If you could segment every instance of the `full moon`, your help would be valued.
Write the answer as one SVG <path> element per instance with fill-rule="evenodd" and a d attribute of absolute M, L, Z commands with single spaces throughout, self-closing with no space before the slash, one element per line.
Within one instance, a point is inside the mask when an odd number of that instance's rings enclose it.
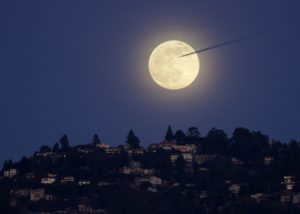
<path fill-rule="evenodd" d="M 149 61 L 149 69 L 151 76 L 156 83 L 162 87 L 168 89 L 172 90 L 176 90 L 184 88 L 190 85 L 195 79 L 199 73 L 200 65 L 199 59 L 197 54 L 193 54 L 185 57 L 179 57 L 185 54 L 190 53 L 195 51 L 191 46 L 184 42 L 175 40 L 171 40 L 163 43 L 156 47 L 151 54 Z"/>

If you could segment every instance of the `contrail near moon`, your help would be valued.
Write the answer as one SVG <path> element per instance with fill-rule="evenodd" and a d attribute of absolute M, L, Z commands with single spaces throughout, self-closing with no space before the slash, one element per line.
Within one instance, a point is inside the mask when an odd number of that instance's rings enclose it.
<path fill-rule="evenodd" d="M 199 53 L 213 49 L 218 48 L 224 46 L 225 46 L 236 43 L 245 41 L 256 37 L 258 36 L 253 36 L 249 37 L 243 38 L 238 39 L 225 42 L 215 45 L 202 49 L 198 50 L 194 52 L 189 53 L 179 56 L 182 57 L 188 56 L 190 55 Z"/>

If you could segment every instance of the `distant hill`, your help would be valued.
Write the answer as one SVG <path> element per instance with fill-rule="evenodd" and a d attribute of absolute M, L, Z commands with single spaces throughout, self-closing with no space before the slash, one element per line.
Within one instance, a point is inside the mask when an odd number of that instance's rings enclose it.
<path fill-rule="evenodd" d="M 0 184 L 0 210 L 6 213 L 148 213 L 198 213 L 300 213 L 300 151 L 299 142 L 293 140 L 287 143 L 271 140 L 260 132 L 252 132 L 244 128 L 237 128 L 230 139 L 224 131 L 214 128 L 209 131 L 205 136 L 201 136 L 199 130 L 195 127 L 191 127 L 185 132 L 178 130 L 174 133 L 169 126 L 163 140 L 146 148 L 141 147 L 139 138 L 130 130 L 123 145 L 113 147 L 102 142 L 96 134 L 92 139 L 90 144 L 71 146 L 66 135 L 51 147 L 44 145 L 30 157 L 24 157 L 18 162 L 6 161 L 1 171 Z"/>

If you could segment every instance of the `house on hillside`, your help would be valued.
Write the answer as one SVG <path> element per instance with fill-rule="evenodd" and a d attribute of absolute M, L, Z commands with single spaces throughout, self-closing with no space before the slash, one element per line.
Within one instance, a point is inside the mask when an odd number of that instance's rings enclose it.
<path fill-rule="evenodd" d="M 230 185 L 228 189 L 232 194 L 237 196 L 239 193 L 241 189 L 241 185 L 239 184 L 232 184 L 231 187 Z"/>
<path fill-rule="evenodd" d="M 195 160 L 199 165 L 205 162 L 213 160 L 218 156 L 215 154 L 204 154 L 202 155 L 195 155 Z"/>
<path fill-rule="evenodd" d="M 6 170 L 5 170 L 3 174 L 4 174 L 4 177 L 8 177 L 11 178 L 16 176 L 17 174 L 17 169 L 13 168 L 10 169 Z"/>
<path fill-rule="evenodd" d="M 29 197 L 30 193 L 30 189 L 24 188 L 22 189 L 17 189 L 11 190 L 10 194 L 15 197 L 18 198 L 22 197 L 26 198 L 24 197 Z"/>
<path fill-rule="evenodd" d="M 285 187 L 286 190 L 293 190 L 295 185 L 294 177 L 292 176 L 284 176 L 283 179 L 283 181 L 281 182 Z"/>
<path fill-rule="evenodd" d="M 274 160 L 275 159 L 271 156 L 265 156 L 264 159 L 264 165 L 267 166 L 271 164 Z"/>
<path fill-rule="evenodd" d="M 25 177 L 29 180 L 36 178 L 35 177 L 35 172 L 29 172 L 25 174 Z"/>
<path fill-rule="evenodd" d="M 85 186 L 90 185 L 91 182 L 88 180 L 80 180 L 79 182 L 78 180 L 78 185 L 81 186 Z"/>
<path fill-rule="evenodd" d="M 72 176 L 65 176 L 62 180 L 61 178 L 61 183 L 65 183 L 63 184 L 68 183 L 73 183 L 75 180 L 76 179 Z"/>
<path fill-rule="evenodd" d="M 53 184 L 56 180 L 56 178 L 50 177 L 46 177 L 41 179 L 41 184 Z"/>
<path fill-rule="evenodd" d="M 285 203 L 292 202 L 293 198 L 293 193 L 289 191 L 285 191 L 281 193 L 280 197 L 280 201 L 281 203 Z"/>
<path fill-rule="evenodd" d="M 149 178 L 149 183 L 153 185 L 162 185 L 162 179 L 158 177 L 152 176 Z"/>
<path fill-rule="evenodd" d="M 193 155 L 190 153 L 183 153 L 182 156 L 185 162 L 192 162 L 193 158 Z"/>
<path fill-rule="evenodd" d="M 170 159 L 172 163 L 175 163 L 179 156 L 178 154 L 172 154 L 171 156 L 170 154 Z"/>
<path fill-rule="evenodd" d="M 98 145 L 97 143 L 96 148 L 101 149 L 105 149 L 103 150 L 108 149 L 111 147 L 107 144 L 101 143 L 99 144 Z"/>
<path fill-rule="evenodd" d="M 43 199 L 45 196 L 45 190 L 42 188 L 37 188 L 39 189 L 34 189 L 30 190 L 30 200 L 33 201 L 37 201 Z"/>

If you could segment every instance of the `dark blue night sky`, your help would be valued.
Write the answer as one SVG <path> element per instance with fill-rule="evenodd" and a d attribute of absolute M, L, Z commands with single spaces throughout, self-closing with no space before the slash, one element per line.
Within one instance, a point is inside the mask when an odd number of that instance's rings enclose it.
<path fill-rule="evenodd" d="M 141 139 L 143 145 L 160 141 L 164 136 L 167 127 L 170 123 L 174 130 L 197 126 L 203 136 L 212 127 L 222 128 L 230 135 L 237 126 L 261 131 L 272 138 L 286 141 L 300 138 L 300 53 L 300 1 L 260 1 L 132 1 L 43 1 L 39 0 L 23 1 L 1 0 L 0 8 L 0 161 L 10 158 L 18 159 L 23 155 L 29 155 L 43 144 L 52 145 L 64 134 L 68 135 L 72 145 L 89 143 L 94 133 L 98 133 L 103 142 L 113 145 L 122 144 L 128 131 L 131 127 Z M 199 75 L 190 87 L 179 91 L 169 91 L 158 86 L 151 78 L 148 71 L 148 60 L 152 50 L 162 42 L 174 39 L 185 41 L 197 49 L 255 34 L 265 35 L 245 42 L 203 52 L 199 54 L 201 66 Z"/>

